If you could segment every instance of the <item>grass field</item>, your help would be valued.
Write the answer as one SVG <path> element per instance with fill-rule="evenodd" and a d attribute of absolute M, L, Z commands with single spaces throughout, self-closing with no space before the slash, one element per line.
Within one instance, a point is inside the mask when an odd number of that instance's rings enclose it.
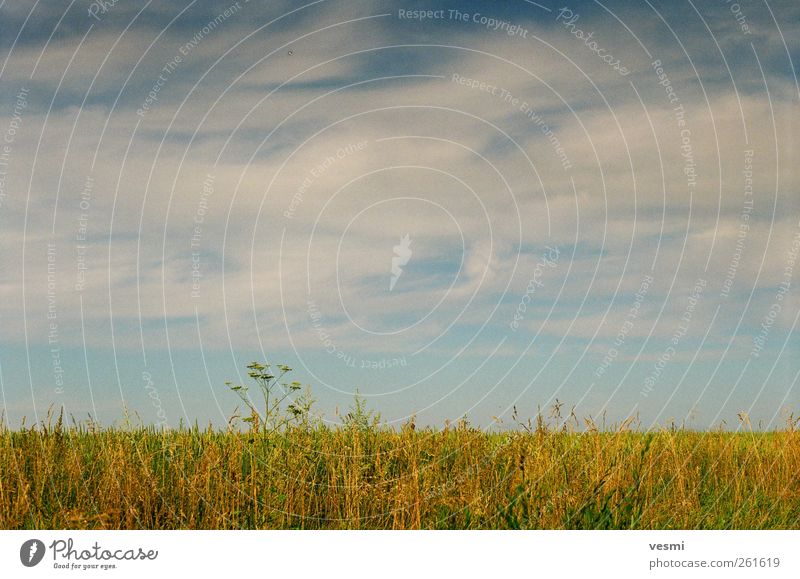
<path fill-rule="evenodd" d="M 614 429 L 598 428 L 589 417 L 581 423 L 573 412 L 562 418 L 562 404 L 557 402 L 546 416 L 522 422 L 514 408 L 512 430 L 490 432 L 470 426 L 465 419 L 440 429 L 417 428 L 413 419 L 397 430 L 386 427 L 358 396 L 338 427 L 330 427 L 312 413 L 313 398 L 298 382 L 280 382 L 291 369 L 280 364 L 275 375 L 268 365 L 253 363 L 247 366 L 264 406 L 257 405 L 248 386 L 226 383 L 250 412 L 243 417 L 236 413 L 225 430 L 195 427 L 170 430 L 126 424 L 115 428 L 101 428 L 92 422 L 64 426 L 63 413 L 31 428 L 11 429 L 0 424 L 0 528 L 7 529 L 588 529 L 787 529 L 800 527 L 800 420 L 789 415 L 784 431 L 701 432 L 672 427 L 656 432 L 641 432 L 632 419 Z M 741 426 L 750 429 L 748 417 L 740 414 Z"/>
<path fill-rule="evenodd" d="M 462 423 L 437 430 L 414 428 L 412 423 L 394 431 L 362 418 L 333 429 L 317 423 L 292 424 L 272 432 L 256 421 L 248 432 L 190 428 L 169 431 L 141 428 L 62 427 L 60 420 L 51 427 L 0 431 L 0 528 L 117 529 L 342 529 L 465 529 L 546 528 L 609 529 L 734 528 L 757 529 L 800 528 L 800 433 L 791 426 L 780 432 L 699 432 L 671 429 L 653 433 L 550 429 L 541 421 L 529 430 L 490 434 Z"/>

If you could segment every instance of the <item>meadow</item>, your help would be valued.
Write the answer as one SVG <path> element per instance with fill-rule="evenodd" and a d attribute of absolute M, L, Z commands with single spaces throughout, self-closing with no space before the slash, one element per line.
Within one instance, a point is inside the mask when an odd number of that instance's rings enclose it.
<path fill-rule="evenodd" d="M 782 430 L 766 432 L 693 431 L 674 427 L 645 432 L 628 422 L 613 429 L 597 428 L 592 421 L 561 417 L 561 408 L 501 432 L 473 427 L 465 420 L 436 429 L 417 427 L 412 420 L 399 428 L 388 428 L 359 401 L 335 428 L 309 416 L 310 400 L 300 397 L 287 406 L 285 396 L 275 397 L 277 382 L 262 369 L 253 372 L 267 377 L 265 403 L 260 415 L 243 387 L 228 385 L 250 403 L 253 413 L 223 429 L 190 427 L 169 430 L 127 425 L 103 429 L 91 423 L 65 425 L 60 416 L 28 429 L 0 428 L 0 529 L 795 529 L 800 528 L 800 434 L 792 418 Z M 280 391 L 298 391 L 295 382 Z"/>

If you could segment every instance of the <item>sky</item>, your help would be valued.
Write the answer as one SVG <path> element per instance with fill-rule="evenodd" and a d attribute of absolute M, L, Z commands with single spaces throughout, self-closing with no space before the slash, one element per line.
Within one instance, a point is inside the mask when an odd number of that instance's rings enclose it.
<path fill-rule="evenodd" d="M 290 377 L 310 386 L 321 419 L 336 425 L 358 392 L 392 426 L 414 418 L 431 426 L 465 417 L 484 428 L 513 428 L 513 408 L 523 420 L 559 401 L 578 415 L 613 424 L 635 415 L 643 429 L 681 423 L 692 428 L 740 427 L 777 428 L 800 409 L 797 270 L 800 247 L 800 202 L 798 173 L 800 5 L 794 2 L 399 2 L 359 1 L 273 2 L 18 0 L 0 3 L 0 398 L 6 424 L 45 420 L 49 408 L 114 425 L 128 413 L 147 425 L 225 424 L 241 403 L 224 382 L 247 383 L 246 364 L 256 360 L 293 367 Z"/>

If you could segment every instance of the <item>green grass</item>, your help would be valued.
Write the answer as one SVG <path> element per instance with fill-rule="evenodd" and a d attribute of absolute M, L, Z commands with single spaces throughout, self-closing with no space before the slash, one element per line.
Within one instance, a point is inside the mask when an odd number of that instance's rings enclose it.
<path fill-rule="evenodd" d="M 529 431 L 488 433 L 462 423 L 439 430 L 415 428 L 411 423 L 397 430 L 380 427 L 375 421 L 352 420 L 338 429 L 310 421 L 273 430 L 251 423 L 251 431 L 187 428 L 163 432 L 148 428 L 62 427 L 60 420 L 55 426 L 21 430 L 0 429 L 0 528 L 11 529 L 344 529 L 562 529 L 729 529 L 800 529 L 800 433 L 791 426 L 779 432 L 699 432 L 671 429 L 652 433 L 550 430 L 542 423 Z"/>

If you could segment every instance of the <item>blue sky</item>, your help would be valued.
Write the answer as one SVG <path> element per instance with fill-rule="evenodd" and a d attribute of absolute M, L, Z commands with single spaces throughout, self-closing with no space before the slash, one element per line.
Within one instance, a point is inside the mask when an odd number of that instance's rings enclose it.
<path fill-rule="evenodd" d="M 256 359 L 289 364 L 298 380 L 311 385 L 324 418 L 334 423 L 357 389 L 392 424 L 414 415 L 430 425 L 466 416 L 486 427 L 497 416 L 507 425 L 513 405 L 526 417 L 559 398 L 581 415 L 606 415 L 611 423 L 638 412 L 644 427 L 682 421 L 696 428 L 737 423 L 740 410 L 765 427 L 777 427 L 799 403 L 796 262 L 800 241 L 797 158 L 799 6 L 792 2 L 689 3 L 375 2 L 127 2 L 17 2 L 0 4 L 0 293 L 0 401 L 10 424 L 43 417 L 51 405 L 110 424 L 127 408 L 146 422 L 226 422 L 238 402 L 223 381 L 243 381 L 244 365 Z M 405 259 L 394 249 L 407 234 L 410 241 Z"/>

